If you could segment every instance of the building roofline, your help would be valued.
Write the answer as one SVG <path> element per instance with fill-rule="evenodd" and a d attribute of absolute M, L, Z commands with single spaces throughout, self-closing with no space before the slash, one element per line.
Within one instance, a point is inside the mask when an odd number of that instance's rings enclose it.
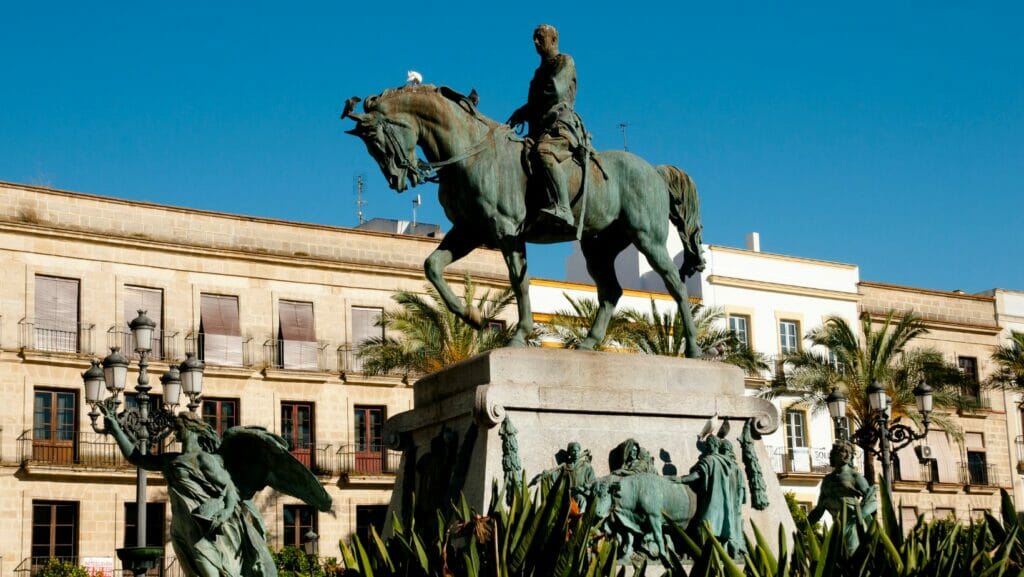
<path fill-rule="evenodd" d="M 858 283 L 861 286 L 906 292 L 956 298 L 986 302 L 993 302 L 995 297 L 991 296 L 962 293 L 957 292 L 906 286 L 872 281 L 862 281 Z"/>
<path fill-rule="evenodd" d="M 834 261 L 775 253 L 759 251 L 721 245 L 707 244 L 708 248 L 713 250 L 738 254 L 762 256 L 773 259 L 828 266 L 850 270 L 857 270 L 859 265 Z"/>
<path fill-rule="evenodd" d="M 19 188 L 25 190 L 73 198 L 80 198 L 138 207 L 156 209 L 187 214 L 197 214 L 240 221 L 286 226 L 333 232 L 342 232 L 370 236 L 399 238 L 435 244 L 440 242 L 439 238 L 395 233 L 305 222 L 224 212 L 157 203 L 149 201 L 133 200 L 95 194 L 13 182 L 0 180 L 0 187 Z"/>

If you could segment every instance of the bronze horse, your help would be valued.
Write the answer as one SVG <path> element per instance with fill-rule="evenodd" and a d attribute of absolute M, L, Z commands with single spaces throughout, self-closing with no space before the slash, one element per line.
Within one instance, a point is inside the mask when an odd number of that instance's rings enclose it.
<path fill-rule="evenodd" d="M 361 137 L 393 190 L 401 192 L 426 180 L 437 180 L 439 200 L 453 226 L 425 263 L 425 274 L 453 313 L 474 327 L 480 327 L 480 311 L 465 307 L 443 277 L 444 268 L 481 246 L 502 251 L 520 314 L 510 345 L 522 347 L 533 328 L 525 243 L 552 243 L 575 241 L 577 231 L 546 226 L 536 218 L 545 201 L 531 192 L 523 159 L 527 142 L 517 137 L 510 127 L 490 120 L 477 111 L 474 99 L 443 87 L 418 85 L 389 90 L 365 100 L 363 114 L 353 111 L 360 98 L 350 98 L 341 117 L 356 120 L 355 128 L 346 132 Z M 599 154 L 599 164 L 592 159 L 586 172 L 577 168 L 569 185 L 580 191 L 582 174 L 588 174 L 586 193 L 577 195 L 572 206 L 576 221 L 581 223 L 580 245 L 598 292 L 599 311 L 580 348 L 592 349 L 602 341 L 622 290 L 614 270 L 615 257 L 632 242 L 664 281 L 683 316 L 687 358 L 701 356 L 683 279 L 703 269 L 697 192 L 692 180 L 680 169 L 667 165 L 655 166 L 626 151 L 609 151 Z M 684 246 L 684 264 L 678 272 L 665 246 L 670 222 L 676 227 Z M 416 159 L 416 147 L 422 148 L 426 162 Z"/>

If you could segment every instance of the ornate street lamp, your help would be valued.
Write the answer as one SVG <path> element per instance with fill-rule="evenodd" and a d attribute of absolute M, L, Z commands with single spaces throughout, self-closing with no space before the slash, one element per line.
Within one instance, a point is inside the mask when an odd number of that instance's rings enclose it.
<path fill-rule="evenodd" d="M 303 535 L 303 549 L 307 557 L 307 564 L 309 565 L 310 577 L 314 577 L 315 573 L 316 564 L 318 561 L 318 545 L 319 535 L 311 529 Z"/>
<path fill-rule="evenodd" d="M 94 432 L 101 434 L 111 434 L 98 425 L 99 405 L 103 405 L 107 413 L 117 420 L 121 428 L 132 440 L 137 451 L 144 455 L 149 453 L 151 447 L 156 446 L 174 430 L 176 409 L 183 391 L 189 398 L 188 410 L 193 413 L 200 405 L 204 364 L 190 354 L 178 369 L 172 366 L 160 379 L 163 387 L 164 407 L 150 407 L 148 361 L 156 323 L 147 317 L 144 310 L 139 310 L 136 318 L 129 323 L 135 345 L 135 352 L 139 355 L 135 405 L 117 414 L 121 394 L 125 390 L 129 361 L 120 352 L 119 347 L 112 347 L 109 355 L 101 361 L 92 360 L 90 368 L 82 374 L 86 400 L 92 408 L 89 414 Z M 137 520 L 136 547 L 118 549 L 117 553 L 124 567 L 135 575 L 141 575 L 154 566 L 164 553 L 162 546 L 145 547 L 147 480 L 145 472 L 140 466 L 137 470 L 136 491 Z M 104 399 L 104 389 L 110 394 Z"/>
<path fill-rule="evenodd" d="M 889 400 L 885 390 L 875 379 L 866 390 L 870 412 L 864 418 L 861 426 L 853 435 L 853 441 L 866 451 L 880 459 L 886 488 L 891 499 L 893 478 L 892 469 L 892 456 L 912 442 L 925 438 L 928 432 L 930 423 L 929 418 L 933 405 L 933 389 L 922 379 L 913 392 L 918 410 L 922 415 L 923 431 L 917 432 L 909 426 L 901 423 L 899 417 L 890 423 Z M 850 441 L 849 431 L 844 426 L 848 399 L 837 388 L 833 389 L 826 399 L 827 407 L 835 423 L 836 436 L 845 441 Z"/>

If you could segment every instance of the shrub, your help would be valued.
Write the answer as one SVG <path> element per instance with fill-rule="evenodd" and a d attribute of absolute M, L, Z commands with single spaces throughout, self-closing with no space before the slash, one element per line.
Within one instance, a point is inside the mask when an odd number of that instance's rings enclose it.
<path fill-rule="evenodd" d="M 42 569 L 35 573 L 35 577 L 90 577 L 88 572 L 85 568 L 66 560 L 51 558 L 46 563 Z"/>

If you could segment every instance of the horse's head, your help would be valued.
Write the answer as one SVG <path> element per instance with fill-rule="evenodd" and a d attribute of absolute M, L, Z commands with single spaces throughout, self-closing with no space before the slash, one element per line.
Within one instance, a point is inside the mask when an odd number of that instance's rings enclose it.
<path fill-rule="evenodd" d="M 391 188 L 400 193 L 407 189 L 410 181 L 413 187 L 420 183 L 420 174 L 417 169 L 416 148 L 419 135 L 414 117 L 410 114 L 400 111 L 390 110 L 386 102 L 391 91 L 386 91 L 380 95 L 368 97 L 364 105 L 364 113 L 355 112 L 354 108 L 360 100 L 357 96 L 347 100 L 341 119 L 350 118 L 356 122 L 356 126 L 346 132 L 360 138 L 366 146 L 370 154 L 377 163 Z"/>

